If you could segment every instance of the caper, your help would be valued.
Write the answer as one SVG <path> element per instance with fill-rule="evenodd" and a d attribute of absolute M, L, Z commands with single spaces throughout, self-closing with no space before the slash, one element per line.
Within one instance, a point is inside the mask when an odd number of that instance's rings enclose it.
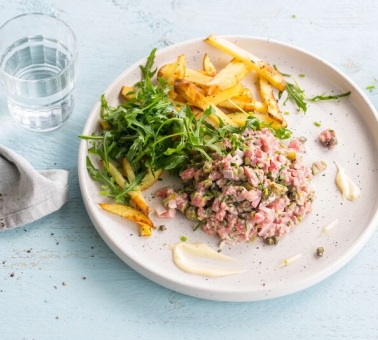
<path fill-rule="evenodd" d="M 186 217 L 190 220 L 194 221 L 198 221 L 197 212 L 195 207 L 193 206 L 191 206 L 187 208 L 185 212 Z"/>
<path fill-rule="evenodd" d="M 274 245 L 274 241 L 272 237 L 269 237 L 265 239 L 265 244 L 270 245 Z"/>
<path fill-rule="evenodd" d="M 248 182 L 247 181 L 244 185 L 245 188 L 249 191 L 249 190 L 253 190 L 254 188 L 254 186 Z"/>
<path fill-rule="evenodd" d="M 324 252 L 324 248 L 322 247 L 318 247 L 316 251 L 317 251 L 317 255 L 319 256 L 323 256 Z"/>
<path fill-rule="evenodd" d="M 265 243 L 268 245 L 274 245 L 278 244 L 279 240 L 279 237 L 277 236 L 271 236 L 273 237 L 269 237 L 265 239 Z"/>

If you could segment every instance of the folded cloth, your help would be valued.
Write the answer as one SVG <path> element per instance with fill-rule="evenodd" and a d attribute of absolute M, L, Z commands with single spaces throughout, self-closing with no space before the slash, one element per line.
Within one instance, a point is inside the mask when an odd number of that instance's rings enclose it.
<path fill-rule="evenodd" d="M 68 201 L 68 172 L 64 170 L 45 170 L 39 171 L 35 170 L 29 162 L 15 152 L 4 146 L 0 145 L 0 231 L 15 228 L 30 223 L 43 217 L 61 208 Z"/>

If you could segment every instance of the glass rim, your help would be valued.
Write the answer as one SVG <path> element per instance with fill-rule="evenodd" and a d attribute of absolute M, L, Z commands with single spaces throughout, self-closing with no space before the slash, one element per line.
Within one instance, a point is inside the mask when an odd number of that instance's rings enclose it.
<path fill-rule="evenodd" d="M 65 26 L 69 31 L 72 35 L 74 43 L 74 51 L 71 58 L 65 68 L 60 71 L 56 74 L 52 76 L 40 80 L 26 79 L 21 79 L 10 74 L 4 71 L 2 65 L 4 54 L 0 55 L 0 75 L 7 77 L 9 79 L 16 81 L 20 83 L 40 83 L 47 82 L 59 77 L 69 69 L 76 61 L 78 53 L 77 38 L 75 33 L 69 25 L 63 20 L 53 15 L 37 12 L 33 12 L 31 13 L 25 13 L 21 14 L 9 19 L 3 24 L 0 27 L 0 31 L 6 26 L 13 21 L 14 21 L 23 17 L 30 17 L 34 16 L 47 17 L 55 20 L 59 22 Z"/>

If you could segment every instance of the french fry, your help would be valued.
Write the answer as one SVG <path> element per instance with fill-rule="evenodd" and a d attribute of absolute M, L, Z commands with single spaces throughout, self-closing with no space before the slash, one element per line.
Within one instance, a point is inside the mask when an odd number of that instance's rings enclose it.
<path fill-rule="evenodd" d="M 246 121 L 249 115 L 244 112 L 236 112 L 238 113 L 234 113 L 228 114 L 229 118 L 240 127 L 244 126 Z"/>
<path fill-rule="evenodd" d="M 265 114 L 258 112 L 254 112 L 253 115 L 254 116 L 259 119 L 259 120 L 261 123 L 265 123 L 266 125 L 271 127 L 275 129 L 277 129 L 281 127 L 285 127 L 285 123 L 287 127 L 287 124 L 285 120 L 283 124 L 282 124 L 277 121 L 272 119 L 266 114 Z"/>
<path fill-rule="evenodd" d="M 122 188 L 123 188 L 126 183 L 127 185 L 127 182 L 125 178 L 123 176 L 113 164 L 109 162 L 108 165 L 109 163 L 108 169 L 107 169 L 109 173 L 114 179 L 117 184 Z M 102 160 L 101 159 L 101 164 L 105 167 L 106 165 L 104 161 Z"/>
<path fill-rule="evenodd" d="M 153 223 L 152 222 L 148 217 L 147 215 L 140 211 L 131 207 L 126 206 L 122 204 L 114 203 L 99 203 L 100 207 L 104 210 L 122 217 L 130 220 L 139 224 L 146 225 L 152 227 L 153 227 Z"/>
<path fill-rule="evenodd" d="M 242 80 L 249 72 L 247 67 L 244 62 L 234 59 L 229 63 L 213 77 L 213 79 L 204 85 L 204 89 L 207 96 L 213 95 L 218 93 L 224 90 L 234 86 Z"/>
<path fill-rule="evenodd" d="M 215 76 L 217 72 L 215 67 L 214 66 L 207 53 L 205 53 L 202 64 L 203 66 L 203 70 L 205 74 L 211 77 L 213 77 Z"/>
<path fill-rule="evenodd" d="M 152 230 L 151 226 L 148 225 L 143 223 L 138 223 L 139 225 L 140 236 L 151 236 L 152 234 Z"/>
<path fill-rule="evenodd" d="M 122 161 L 121 161 L 124 172 L 125 172 L 128 179 L 131 182 L 135 180 L 135 175 L 130 163 L 129 162 L 126 158 L 122 158 Z"/>
<path fill-rule="evenodd" d="M 184 79 L 188 81 L 192 82 L 197 85 L 202 87 L 207 83 L 213 79 L 213 77 L 211 77 L 199 71 L 194 70 L 189 68 L 186 68 Z"/>
<path fill-rule="evenodd" d="M 142 192 L 147 189 L 151 187 L 159 178 L 163 172 L 164 171 L 160 169 L 154 172 L 150 169 L 149 170 L 145 176 L 142 180 L 139 186 L 139 188 Z"/>
<path fill-rule="evenodd" d="M 160 68 L 158 72 L 158 77 L 161 77 L 168 85 L 172 86 L 172 87 L 169 93 L 170 98 L 174 100 L 176 99 L 177 95 L 174 91 L 173 85 L 175 80 L 184 78 L 186 70 L 186 56 L 182 53 L 177 59 L 175 63 L 171 64 L 167 64 Z"/>
<path fill-rule="evenodd" d="M 127 86 L 122 86 L 121 91 L 121 95 L 128 100 L 135 98 L 135 93 L 131 93 L 135 90 L 133 87 Z"/>
<path fill-rule="evenodd" d="M 271 127 L 275 129 L 282 127 L 280 123 L 276 121 L 271 119 L 268 115 L 262 113 L 254 112 L 249 115 L 245 112 L 237 112 L 235 113 L 228 114 L 228 115 L 232 121 L 233 121 L 240 126 L 244 126 L 247 119 L 250 115 L 258 118 L 260 122 L 267 126 Z"/>
<path fill-rule="evenodd" d="M 143 196 L 139 188 L 135 188 L 133 191 L 129 191 L 128 193 L 131 199 L 140 210 L 144 213 L 148 215 L 150 211 L 150 207 L 149 206 L 143 197 Z M 123 176 L 113 164 L 109 162 L 109 165 L 108 170 L 110 174 L 121 188 L 123 188 L 127 182 L 125 178 Z M 105 162 L 102 161 L 102 163 L 105 167 Z M 135 180 L 135 175 L 134 178 Z"/>
<path fill-rule="evenodd" d="M 217 105 L 222 102 L 224 102 L 231 98 L 239 96 L 244 93 L 244 87 L 241 83 L 237 83 L 237 84 L 218 93 L 211 96 L 207 96 L 206 99 L 210 102 L 215 105 Z"/>
<path fill-rule="evenodd" d="M 222 108 L 228 109 L 232 111 L 240 111 L 240 109 L 248 113 L 251 112 L 256 111 L 267 114 L 267 109 L 266 105 L 262 102 L 254 100 L 250 101 L 248 101 L 240 100 L 236 98 L 232 98 L 228 100 L 220 103 L 217 105 Z"/>
<path fill-rule="evenodd" d="M 216 106 L 207 100 L 203 93 L 197 86 L 192 83 L 182 79 L 176 79 L 174 86 L 175 92 L 185 98 L 185 99 L 189 104 L 197 107 L 204 111 L 211 106 L 214 110 L 215 114 L 210 115 L 209 118 L 219 127 L 219 118 L 223 120 L 224 123 L 233 126 L 237 126 L 225 113 Z"/>
<path fill-rule="evenodd" d="M 134 190 L 129 192 L 130 197 L 141 211 L 148 215 L 150 211 L 150 208 L 148 204 L 145 200 L 143 196 L 142 192 L 139 186 L 137 186 L 133 189 Z M 130 182 L 135 181 L 135 175 L 133 170 L 130 164 L 126 158 L 122 158 L 122 165 L 127 177 L 129 181 Z"/>
<path fill-rule="evenodd" d="M 276 99 L 275 99 L 272 87 L 269 83 L 265 78 L 259 77 L 259 83 L 260 93 L 263 101 L 266 106 L 268 115 L 271 119 L 276 121 L 280 123 L 283 127 L 287 127 L 287 123 L 283 116 Z"/>
<path fill-rule="evenodd" d="M 272 67 L 272 66 L 258 57 L 247 51 L 235 45 L 229 41 L 213 34 L 204 40 L 211 45 L 227 53 L 232 56 L 238 60 L 242 61 L 246 65 L 249 70 L 255 70 L 259 75 L 267 80 L 275 87 L 280 91 L 283 91 L 285 88 L 286 82 L 283 75 Z"/>
<path fill-rule="evenodd" d="M 161 67 L 160 68 L 158 71 L 157 76 L 167 82 L 170 80 L 173 74 L 175 68 L 175 64 L 173 63 L 171 64 L 166 64 Z"/>
<path fill-rule="evenodd" d="M 252 101 L 254 98 L 250 89 L 246 87 L 243 88 L 243 93 L 242 93 L 239 95 L 234 97 L 233 99 L 235 99 L 247 102 L 252 102 Z"/>
<path fill-rule="evenodd" d="M 108 121 L 103 120 L 102 119 L 99 123 L 102 130 L 111 130 L 111 126 Z"/>
<path fill-rule="evenodd" d="M 175 79 L 183 79 L 185 75 L 186 65 L 186 56 L 183 54 L 177 58 L 176 65 L 176 67 L 173 74 L 173 78 L 171 80 L 171 84 L 173 85 Z"/>
<path fill-rule="evenodd" d="M 210 102 L 208 101 L 204 95 L 202 90 L 193 83 L 183 79 L 177 79 L 174 84 L 174 86 L 176 93 L 183 97 L 190 105 L 193 105 L 198 107 L 203 110 L 205 110 L 210 106 Z"/>
<path fill-rule="evenodd" d="M 194 115 L 197 120 L 203 115 L 204 111 L 197 107 L 193 106 L 191 106 L 191 111 L 193 115 Z"/>

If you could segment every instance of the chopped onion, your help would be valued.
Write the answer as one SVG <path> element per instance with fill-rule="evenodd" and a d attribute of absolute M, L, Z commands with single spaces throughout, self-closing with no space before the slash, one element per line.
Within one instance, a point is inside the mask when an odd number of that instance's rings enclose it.
<path fill-rule="evenodd" d="M 313 163 L 311 169 L 312 169 L 312 173 L 314 176 L 323 171 L 327 168 L 327 164 L 323 161 L 318 161 Z"/>
<path fill-rule="evenodd" d="M 234 177 L 233 171 L 231 170 L 223 170 L 223 177 L 226 179 L 233 179 Z"/>
<path fill-rule="evenodd" d="M 155 209 L 155 210 L 158 216 L 160 216 L 165 213 L 167 212 L 167 208 L 163 205 L 162 204 L 158 205 Z"/>

